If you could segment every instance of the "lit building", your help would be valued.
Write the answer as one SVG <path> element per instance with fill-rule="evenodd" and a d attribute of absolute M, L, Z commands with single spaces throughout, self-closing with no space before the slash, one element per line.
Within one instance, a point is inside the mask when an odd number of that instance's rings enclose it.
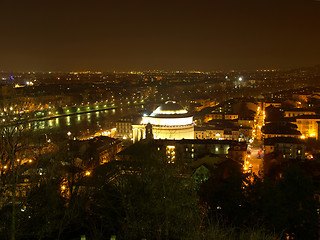
<path fill-rule="evenodd" d="M 239 128 L 235 127 L 231 128 L 225 127 L 224 126 L 218 127 L 207 126 L 203 127 L 196 126 L 195 129 L 195 139 L 207 139 L 226 140 L 233 140 L 238 141 L 240 136 Z"/>
<path fill-rule="evenodd" d="M 300 139 L 291 137 L 276 137 L 272 138 L 268 138 L 264 140 L 265 154 L 269 154 L 274 152 L 277 153 L 281 154 L 283 158 L 304 160 L 305 158 L 305 152 L 306 146 L 304 141 Z"/>
<path fill-rule="evenodd" d="M 319 129 L 320 115 L 303 115 L 295 118 L 296 120 L 296 122 L 295 122 L 298 128 L 302 135 L 301 137 L 304 138 L 314 138 L 318 140 L 319 138 Z"/>
<path fill-rule="evenodd" d="M 182 106 L 173 101 L 169 101 L 164 104 L 158 107 L 153 113 L 148 116 L 143 116 L 141 123 L 136 125 L 132 125 L 133 133 L 133 141 L 135 142 L 140 140 L 146 138 L 146 127 L 149 123 L 152 127 L 152 134 L 154 139 L 194 139 L 194 129 L 193 116 L 189 114 Z"/>
<path fill-rule="evenodd" d="M 131 115 L 123 117 L 121 119 L 116 122 L 116 130 L 117 128 L 116 137 L 118 138 L 129 139 L 133 138 L 133 134 L 132 125 L 139 124 L 141 121 L 141 117 L 136 115 Z"/>
<path fill-rule="evenodd" d="M 145 149 L 153 149 L 163 156 L 166 156 L 168 163 L 191 163 L 200 159 L 206 156 L 216 156 L 222 158 L 229 158 L 240 163 L 244 163 L 246 159 L 247 153 L 247 143 L 230 140 L 199 139 L 185 139 L 177 140 L 161 139 L 149 141 L 144 140 L 130 146 L 118 154 L 120 160 L 130 160 L 134 159 L 134 155 L 138 152 L 137 150 L 142 149 L 143 145 Z"/>
<path fill-rule="evenodd" d="M 312 110 L 307 110 L 303 108 L 297 108 L 293 109 L 290 109 L 284 110 L 284 116 L 287 117 L 295 117 L 303 115 L 316 115 L 316 112 Z"/>

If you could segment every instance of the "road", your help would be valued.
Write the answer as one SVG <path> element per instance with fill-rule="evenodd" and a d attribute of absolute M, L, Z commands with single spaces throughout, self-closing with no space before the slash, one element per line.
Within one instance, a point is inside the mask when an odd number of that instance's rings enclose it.
<path fill-rule="evenodd" d="M 252 164 L 252 171 L 256 174 L 258 175 L 259 170 L 262 170 L 263 160 L 262 155 L 260 159 L 258 153 L 261 148 L 259 147 L 253 147 L 249 149 L 251 150 L 251 156 L 247 158 L 247 161 L 249 161 L 249 163 L 248 165 Z"/>

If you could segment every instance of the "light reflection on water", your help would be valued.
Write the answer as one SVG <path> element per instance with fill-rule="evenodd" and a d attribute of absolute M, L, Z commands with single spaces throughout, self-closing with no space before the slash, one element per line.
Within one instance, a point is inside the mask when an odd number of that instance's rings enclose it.
<path fill-rule="evenodd" d="M 48 121 L 49 125 L 49 128 L 52 128 L 54 124 L 54 119 L 53 121 L 52 119 Z"/>
<path fill-rule="evenodd" d="M 71 117 L 69 116 L 66 117 L 67 123 L 67 125 L 70 126 L 71 124 Z"/>
<path fill-rule="evenodd" d="M 132 114 L 138 112 L 136 111 L 141 111 L 142 107 L 140 106 L 135 106 L 137 107 L 113 109 L 95 112 L 74 115 L 42 121 L 38 121 L 27 124 L 35 133 L 39 131 L 39 133 L 54 135 L 59 136 L 57 135 L 64 136 L 69 130 L 72 134 L 72 136 L 82 136 L 85 134 L 92 133 L 103 130 L 107 130 L 115 127 L 115 122 L 121 117 L 128 114 Z"/>

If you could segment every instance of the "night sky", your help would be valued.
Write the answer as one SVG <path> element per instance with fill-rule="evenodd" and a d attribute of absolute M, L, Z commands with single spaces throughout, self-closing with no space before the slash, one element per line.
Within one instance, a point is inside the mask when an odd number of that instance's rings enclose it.
<path fill-rule="evenodd" d="M 160 69 L 161 70 L 196 70 L 209 71 L 216 70 L 278 68 L 283 69 L 320 64 L 320 1 L 314 0 L 253 0 L 215 0 L 207 1 L 151 0 L 147 1 L 137 0 L 124 1 L 68 0 L 20 0 L 0 0 L 0 70 L 37 71 L 80 71 L 84 70 L 117 71 Z"/>

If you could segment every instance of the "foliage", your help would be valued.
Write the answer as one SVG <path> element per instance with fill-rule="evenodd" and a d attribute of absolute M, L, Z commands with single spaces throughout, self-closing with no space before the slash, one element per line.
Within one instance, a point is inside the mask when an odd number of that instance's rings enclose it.
<path fill-rule="evenodd" d="M 243 220 L 242 219 L 245 214 L 244 210 L 244 184 L 246 181 L 246 176 L 242 174 L 242 169 L 240 164 L 231 160 L 227 160 L 221 164 L 219 164 L 213 173 L 211 178 L 207 181 L 203 183 L 200 189 L 199 194 L 202 202 L 208 203 L 209 211 L 209 216 L 211 219 L 223 217 L 223 219 L 226 223 L 231 224 L 240 225 Z"/>
<path fill-rule="evenodd" d="M 84 234 L 90 239 L 105 239 L 115 234 L 118 239 L 231 239 L 267 239 L 279 239 L 288 236 L 298 239 L 316 239 L 318 227 L 313 183 L 297 165 L 292 165 L 283 173 L 281 178 L 274 179 L 251 176 L 250 181 L 247 175 L 242 173 L 242 165 L 229 159 L 220 163 L 209 174 L 206 168 L 200 168 L 198 174 L 202 177 L 211 176 L 205 181 L 196 182 L 191 176 L 192 170 L 184 163 L 168 163 L 162 152 L 153 147 L 151 143 L 138 144 L 131 152 L 133 158 L 123 161 L 114 161 L 96 168 L 91 175 L 85 176 L 75 160 L 76 153 L 68 152 L 68 145 L 62 144 L 58 146 L 59 151 L 47 153 L 38 158 L 36 167 L 44 169 L 43 174 L 34 180 L 36 184 L 30 184 L 30 190 L 26 196 L 13 204 L 7 204 L 0 209 L 0 239 L 9 239 L 12 216 L 15 214 L 16 235 L 17 239 L 72 239 Z"/>
<path fill-rule="evenodd" d="M 220 165 L 215 171 L 210 179 L 202 184 L 199 193 L 202 201 L 208 205 L 209 213 L 209 218 L 213 221 L 219 220 L 231 227 L 255 226 L 256 225 L 265 227 L 269 231 L 275 231 L 279 234 L 283 233 L 287 236 L 294 237 L 294 239 L 317 239 L 318 230 L 317 219 L 317 204 L 314 198 L 315 191 L 311 179 L 307 177 L 298 165 L 291 165 L 284 171 L 281 178 L 271 180 L 266 176 L 262 178 L 253 175 L 252 181 L 248 181 L 245 175 L 241 173 L 241 169 L 231 162 Z M 229 175 L 222 174 L 228 169 Z"/>
<path fill-rule="evenodd" d="M 141 238 L 154 239 L 184 239 L 189 236 L 194 234 L 199 227 L 200 220 L 199 210 L 197 204 L 197 197 L 195 193 L 193 183 L 189 177 L 181 175 L 181 169 L 177 166 L 173 164 L 168 164 L 165 158 L 155 154 L 148 155 L 148 147 L 142 155 L 140 151 L 140 166 L 136 174 L 129 174 L 124 177 L 125 184 L 123 189 L 125 216 L 124 223 L 125 229 L 123 239 L 137 239 Z"/>

